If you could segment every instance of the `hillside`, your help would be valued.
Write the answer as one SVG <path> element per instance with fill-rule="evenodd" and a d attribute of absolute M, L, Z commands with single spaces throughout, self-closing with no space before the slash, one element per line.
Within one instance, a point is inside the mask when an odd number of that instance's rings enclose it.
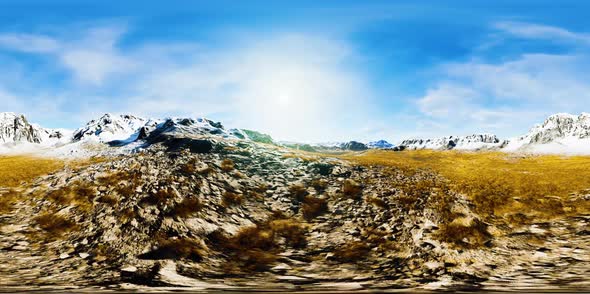
<path fill-rule="evenodd" d="M 56 287 L 71 285 L 141 289 L 148 287 L 189 287 L 193 289 L 250 289 L 254 280 L 259 289 L 347 290 L 408 288 L 485 289 L 540 287 L 581 289 L 588 286 L 577 280 L 568 280 L 563 273 L 579 278 L 587 273 L 589 212 L 585 158 L 537 163 L 533 158 L 511 170 L 498 168 L 506 175 L 518 175 L 521 165 L 530 172 L 563 168 L 563 175 L 578 173 L 575 182 L 549 172 L 542 178 L 529 178 L 531 186 L 549 179 L 568 181 L 574 184 L 554 191 L 552 182 L 528 194 L 502 194 L 509 189 L 521 189 L 508 182 L 482 178 L 480 191 L 492 194 L 474 194 L 471 179 L 480 178 L 465 167 L 470 179 L 452 165 L 495 166 L 504 159 L 508 165 L 512 159 L 480 154 L 426 153 L 380 151 L 357 152 L 337 158 L 251 142 L 207 135 L 163 136 L 152 134 L 153 143 L 138 153 L 112 156 L 55 171 L 15 188 L 2 190 L 2 199 L 9 199 L 0 224 L 0 248 L 7 253 L 0 256 L 1 287 L 44 284 Z M 540 271 L 546 276 L 537 277 L 533 274 Z"/>

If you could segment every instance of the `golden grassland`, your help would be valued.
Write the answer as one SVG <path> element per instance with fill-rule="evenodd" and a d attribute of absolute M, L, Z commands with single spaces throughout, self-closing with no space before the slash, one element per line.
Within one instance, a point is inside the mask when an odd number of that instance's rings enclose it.
<path fill-rule="evenodd" d="M 4 212 L 9 211 L 18 200 L 21 194 L 16 190 L 31 182 L 37 177 L 53 173 L 66 167 L 75 168 L 79 168 L 92 163 L 100 162 L 105 159 L 97 158 L 78 160 L 64 160 L 49 158 L 26 155 L 19 155 L 15 156 L 0 156 L 0 190 L 4 189 L 4 192 L 0 193 L 0 212 Z"/>
<path fill-rule="evenodd" d="M 16 187 L 37 177 L 43 175 L 56 171 L 64 167 L 64 162 L 60 160 L 22 155 L 17 156 L 0 156 L 0 187 Z"/>
<path fill-rule="evenodd" d="M 590 157 L 578 156 L 563 156 L 549 155 L 539 156 L 493 152 L 432 151 L 428 150 L 397 152 L 373 150 L 361 153 L 349 153 L 338 157 L 364 165 L 372 165 L 393 166 L 410 173 L 420 169 L 432 170 L 449 180 L 451 187 L 465 194 L 474 202 L 476 211 L 486 217 L 506 217 L 516 221 L 530 219 L 545 219 L 567 215 L 585 214 L 590 213 L 589 201 L 574 197 L 574 193 L 590 194 Z"/>

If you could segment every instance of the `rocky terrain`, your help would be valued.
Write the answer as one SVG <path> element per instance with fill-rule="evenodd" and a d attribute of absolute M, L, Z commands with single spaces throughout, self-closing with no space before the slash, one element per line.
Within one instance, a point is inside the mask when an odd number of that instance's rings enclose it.
<path fill-rule="evenodd" d="M 590 235 L 588 231 L 590 216 L 584 215 L 553 221 L 515 225 L 497 222 L 475 212 L 473 205 L 462 195 L 453 191 L 445 179 L 431 171 L 361 165 L 323 156 L 296 155 L 291 149 L 213 135 L 153 131 L 145 134 L 146 146 L 136 153 L 103 157 L 83 166 L 72 166 L 17 189 L 2 189 L 1 194 L 16 200 L 0 217 L 0 286 L 4 289 L 82 287 L 125 289 L 169 288 L 221 290 L 313 290 L 322 291 L 407 288 L 465 290 L 488 289 L 589 289 Z M 563 205 L 572 207 L 590 200 L 590 195 L 575 194 Z M 169 123 L 169 127 L 181 128 L 194 122 Z"/>

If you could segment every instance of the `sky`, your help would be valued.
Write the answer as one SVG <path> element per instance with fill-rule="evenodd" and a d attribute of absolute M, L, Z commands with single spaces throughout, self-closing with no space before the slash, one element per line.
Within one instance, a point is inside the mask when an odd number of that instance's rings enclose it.
<path fill-rule="evenodd" d="M 147 117 L 205 117 L 222 122 L 225 126 L 260 130 L 280 140 L 311 142 L 355 140 L 367 141 L 383 139 L 396 143 L 406 138 L 492 133 L 505 138 L 523 134 L 549 115 L 560 112 L 577 113 L 590 112 L 590 24 L 588 1 L 350 1 L 346 0 L 300 1 L 157 1 L 3 0 L 0 4 L 0 110 L 23 113 L 32 121 L 45 127 L 74 129 L 105 113 L 129 113 Z"/>

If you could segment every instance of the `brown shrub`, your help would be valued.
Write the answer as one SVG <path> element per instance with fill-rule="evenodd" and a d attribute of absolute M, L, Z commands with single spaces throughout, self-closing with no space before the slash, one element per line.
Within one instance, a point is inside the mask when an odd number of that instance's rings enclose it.
<path fill-rule="evenodd" d="M 204 255 L 205 251 L 201 243 L 193 239 L 187 238 L 170 239 L 163 237 L 157 237 L 157 249 L 148 252 L 139 256 L 142 259 L 152 259 L 156 260 L 165 259 L 185 259 L 193 261 L 201 261 Z"/>
<path fill-rule="evenodd" d="M 384 209 L 388 207 L 386 202 L 382 199 L 376 196 L 367 196 L 365 199 L 366 202 L 380 208 Z"/>
<path fill-rule="evenodd" d="M 122 210 L 121 210 L 119 215 L 121 222 L 126 223 L 133 219 L 137 216 L 135 211 L 132 207 L 128 207 Z"/>
<path fill-rule="evenodd" d="M 197 171 L 196 164 L 196 159 L 192 158 L 194 159 L 189 160 L 186 164 L 182 164 L 180 167 L 180 171 L 185 174 L 189 175 L 193 174 Z"/>
<path fill-rule="evenodd" d="M 361 260 L 365 258 L 369 254 L 371 249 L 369 245 L 363 242 L 358 241 L 354 241 L 349 243 L 345 244 L 338 248 L 333 252 L 333 257 L 336 261 L 344 263 L 356 262 Z"/>
<path fill-rule="evenodd" d="M 361 197 L 362 193 L 362 186 L 353 180 L 349 179 L 346 179 L 343 183 L 342 187 L 342 191 L 343 195 L 349 198 L 355 199 L 359 199 Z"/>
<path fill-rule="evenodd" d="M 259 201 L 261 201 L 265 199 L 264 194 L 261 193 L 256 191 L 248 191 L 248 195 L 247 198 L 252 199 Z"/>
<path fill-rule="evenodd" d="M 261 183 L 256 186 L 255 191 L 259 192 L 260 193 L 264 193 L 269 189 L 269 185 L 265 183 Z"/>
<path fill-rule="evenodd" d="M 303 203 L 301 207 L 303 216 L 306 220 L 310 220 L 327 212 L 328 210 L 328 204 L 326 199 L 309 196 L 305 196 Z"/>
<path fill-rule="evenodd" d="M 452 222 L 441 227 L 441 229 L 437 234 L 438 238 L 442 241 L 454 244 L 461 247 L 472 248 L 480 247 L 490 240 L 491 236 L 487 230 L 487 225 L 478 219 L 475 219 L 467 224 L 459 222 Z"/>
<path fill-rule="evenodd" d="M 183 218 L 187 217 L 201 210 L 203 206 L 199 200 L 200 199 L 194 198 L 185 198 L 173 208 L 170 214 L 174 216 L 177 216 Z"/>
<path fill-rule="evenodd" d="M 319 192 L 323 192 L 328 186 L 328 182 L 326 180 L 320 179 L 315 179 L 311 181 L 310 185 Z"/>
<path fill-rule="evenodd" d="M 235 167 L 235 166 L 234 162 L 230 159 L 224 159 L 221 163 L 220 167 L 223 171 L 227 172 L 232 171 Z"/>
<path fill-rule="evenodd" d="M 83 182 L 75 182 L 71 184 L 71 192 L 76 200 L 86 201 L 91 202 L 93 201 L 95 196 L 96 196 L 96 191 L 93 186 L 92 187 L 89 183 Z"/>
<path fill-rule="evenodd" d="M 71 196 L 71 191 L 68 187 L 64 187 L 62 188 L 49 191 L 46 195 L 46 198 L 57 204 L 63 205 L 67 205 L 71 203 L 73 199 L 72 194 Z"/>
<path fill-rule="evenodd" d="M 109 194 L 107 194 L 100 196 L 97 200 L 98 202 L 108 204 L 110 205 L 114 205 L 118 203 L 118 198 L 114 196 Z"/>
<path fill-rule="evenodd" d="M 67 219 L 64 216 L 57 214 L 45 212 L 34 218 L 35 221 L 39 226 L 42 229 L 49 235 L 53 237 L 57 237 L 61 236 L 66 233 L 70 232 L 76 229 L 77 225 L 72 221 Z"/>
<path fill-rule="evenodd" d="M 96 189 L 87 182 L 75 181 L 64 187 L 49 191 L 45 195 L 46 198 L 56 204 L 66 206 L 73 205 L 82 210 L 86 212 L 90 211 L 93 205 L 93 201 L 97 194 Z"/>
<path fill-rule="evenodd" d="M 222 201 L 221 205 L 224 207 L 227 207 L 239 205 L 243 204 L 244 198 L 242 194 L 240 194 L 228 191 L 226 191 L 222 196 Z"/>
<path fill-rule="evenodd" d="M 292 219 L 278 219 L 270 222 L 269 226 L 272 231 L 278 236 L 285 238 L 286 245 L 295 248 L 302 248 L 307 245 L 306 232 L 305 227 L 300 224 Z"/>
<path fill-rule="evenodd" d="M 303 201 L 306 195 L 308 195 L 308 193 L 307 189 L 303 186 L 299 184 L 295 184 L 289 187 L 289 192 L 292 198 L 296 199 L 299 201 Z"/>
<path fill-rule="evenodd" d="M 208 243 L 214 248 L 220 250 L 227 255 L 228 259 L 225 269 L 229 272 L 237 270 L 235 269 L 249 271 L 261 271 L 268 270 L 273 263 L 278 259 L 277 254 L 282 251 L 280 239 L 284 239 L 285 246 L 290 246 L 294 248 L 301 248 L 307 246 L 307 241 L 305 235 L 305 227 L 291 219 L 275 219 L 255 226 L 247 227 L 240 229 L 234 236 L 228 237 L 219 231 L 215 231 L 207 236 Z"/>
<path fill-rule="evenodd" d="M 167 202 L 170 199 L 174 198 L 175 194 L 172 189 L 173 188 L 167 187 L 169 188 L 162 188 L 157 191 L 157 192 L 153 193 L 142 201 L 152 205 L 162 204 Z"/>
<path fill-rule="evenodd" d="M 19 193 L 15 190 L 10 190 L 5 193 L 1 195 L 0 196 L 0 213 L 5 213 L 11 211 L 14 206 L 17 202 L 19 197 Z"/>

